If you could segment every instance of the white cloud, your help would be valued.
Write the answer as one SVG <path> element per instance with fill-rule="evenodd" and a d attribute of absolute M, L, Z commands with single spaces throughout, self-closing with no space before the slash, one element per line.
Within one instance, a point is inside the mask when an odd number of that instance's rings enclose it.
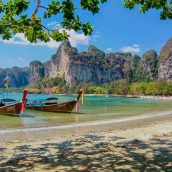
<path fill-rule="evenodd" d="M 57 48 L 60 44 L 53 40 L 50 40 L 50 42 L 46 43 L 42 41 L 38 41 L 37 43 L 31 43 L 25 38 L 23 34 L 17 33 L 19 34 L 17 34 L 9 40 L 2 40 L 0 37 L 0 42 L 2 42 L 8 44 L 20 45 L 29 46 L 46 46 L 50 48 Z"/>
<path fill-rule="evenodd" d="M 27 46 L 43 46 L 51 48 L 58 48 L 60 44 L 60 42 L 57 42 L 52 39 L 50 39 L 50 41 L 46 43 L 42 41 L 38 41 L 37 43 L 31 43 L 25 38 L 23 34 L 17 33 L 19 34 L 17 34 L 9 40 L 2 40 L 2 38 L 0 38 L 0 42 L 2 42 L 8 44 L 20 45 Z M 74 30 L 69 30 L 71 31 L 67 31 L 69 35 L 70 35 L 69 40 L 70 41 L 72 46 L 77 47 L 79 45 L 88 45 L 89 43 L 89 41 L 88 36 L 86 36 L 83 34 L 76 33 Z"/>
<path fill-rule="evenodd" d="M 111 53 L 113 51 L 112 48 L 108 48 L 107 47 L 106 52 Z"/>
<path fill-rule="evenodd" d="M 134 44 L 131 46 L 126 46 L 120 49 L 122 52 L 127 53 L 139 53 L 140 51 L 141 50 L 139 45 L 138 44 Z"/>
<path fill-rule="evenodd" d="M 24 61 L 25 59 L 21 57 L 16 58 L 20 61 Z"/>
<path fill-rule="evenodd" d="M 70 35 L 69 40 L 72 46 L 77 47 L 79 45 L 88 45 L 89 43 L 89 39 L 87 35 L 86 37 L 83 33 L 81 34 L 76 33 L 74 30 L 69 30 L 71 31 L 67 31 L 69 35 Z"/>
<path fill-rule="evenodd" d="M 51 22 L 46 25 L 47 27 L 51 27 L 53 29 L 57 29 L 61 28 L 61 24 L 59 22 L 55 21 L 54 21 L 52 22 Z"/>

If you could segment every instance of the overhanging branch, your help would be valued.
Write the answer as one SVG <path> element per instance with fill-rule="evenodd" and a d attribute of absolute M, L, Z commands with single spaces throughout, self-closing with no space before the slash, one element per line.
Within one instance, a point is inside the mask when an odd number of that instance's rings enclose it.
<path fill-rule="evenodd" d="M 33 16 L 35 16 L 38 11 L 39 5 L 40 7 L 41 0 L 37 0 L 37 4 L 34 12 L 32 15 Z"/>

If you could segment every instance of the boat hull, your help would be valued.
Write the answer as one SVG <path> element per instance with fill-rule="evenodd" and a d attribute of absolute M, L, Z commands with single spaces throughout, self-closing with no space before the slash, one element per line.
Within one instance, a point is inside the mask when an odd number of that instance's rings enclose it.
<path fill-rule="evenodd" d="M 77 102 L 76 100 L 72 100 L 74 101 L 67 102 L 56 104 L 49 105 L 39 106 L 32 106 L 26 105 L 26 109 L 36 110 L 38 111 L 53 112 L 69 113 L 71 113 Z"/>
<path fill-rule="evenodd" d="M 23 103 L 20 102 L 16 103 L 5 106 L 0 107 L 0 114 L 4 114 L 8 115 L 19 116 L 20 112 L 21 112 L 22 104 Z"/>

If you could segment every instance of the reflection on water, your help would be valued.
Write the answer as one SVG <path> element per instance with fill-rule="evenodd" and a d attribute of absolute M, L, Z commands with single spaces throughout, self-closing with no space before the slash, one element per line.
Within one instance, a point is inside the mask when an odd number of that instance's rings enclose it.
<path fill-rule="evenodd" d="M 67 124 L 75 124 L 83 122 L 101 120 L 107 120 L 117 118 L 121 118 L 135 115 L 152 114 L 159 113 L 172 110 L 172 105 L 171 107 L 172 102 L 168 101 L 163 101 L 144 99 L 138 99 L 122 98 L 110 97 L 104 96 L 106 97 L 86 97 L 86 104 L 81 106 L 81 113 L 77 114 L 74 109 L 73 113 L 55 113 L 41 112 L 29 110 L 26 110 L 25 114 L 18 117 L 14 117 L 10 116 L 0 115 L 0 129 L 15 128 L 30 128 L 34 127 L 53 126 L 59 126 Z M 56 96 L 58 95 L 52 97 L 58 97 L 61 102 L 72 100 L 76 98 L 76 96 Z M 4 96 L 15 99 L 20 100 L 23 94 L 18 94 L 13 93 Z M 47 95 L 29 95 L 28 99 L 44 99 L 48 97 Z M 2 95 L 0 95 L 0 98 L 2 98 Z"/>

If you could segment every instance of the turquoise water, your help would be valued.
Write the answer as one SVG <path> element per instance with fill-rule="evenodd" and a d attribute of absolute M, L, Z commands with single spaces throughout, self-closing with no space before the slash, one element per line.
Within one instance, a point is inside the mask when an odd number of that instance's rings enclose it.
<path fill-rule="evenodd" d="M 118 118 L 123 118 L 129 116 L 161 113 L 168 111 L 172 111 L 172 101 L 165 101 L 145 99 L 131 98 L 122 98 L 103 96 L 87 96 L 85 105 L 80 105 L 81 109 L 81 113 L 75 113 L 75 108 L 73 113 L 55 113 L 41 112 L 29 110 L 26 110 L 25 114 L 20 116 L 19 118 L 10 116 L 0 115 L 0 129 L 15 128 L 30 128 L 34 127 L 53 126 L 58 126 L 66 124 L 72 124 L 90 121 L 103 120 L 113 119 Z M 68 101 L 71 100 L 76 99 L 76 96 L 53 96 L 54 97 L 58 97 L 60 102 Z M 5 95 L 5 98 L 13 98 L 19 100 L 22 98 L 22 94 L 10 93 Z M 28 98 L 33 100 L 34 99 L 43 99 L 51 96 L 46 95 L 35 95 L 31 94 Z M 0 94 L 0 99 L 2 98 L 2 94 Z"/>

